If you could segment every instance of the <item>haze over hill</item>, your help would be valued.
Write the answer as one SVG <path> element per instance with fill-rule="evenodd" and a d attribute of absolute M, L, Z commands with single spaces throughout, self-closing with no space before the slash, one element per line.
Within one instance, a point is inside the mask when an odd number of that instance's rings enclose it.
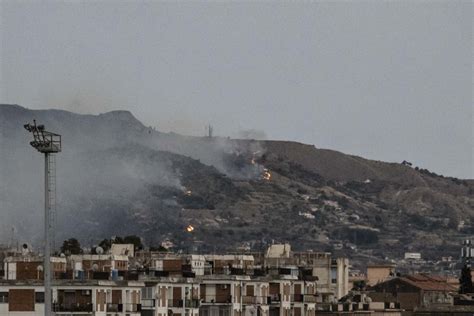
<path fill-rule="evenodd" d="M 216 249 L 231 250 L 241 246 L 257 250 L 274 240 L 291 242 L 296 249 L 333 250 L 342 244 L 344 252 L 351 257 L 370 256 L 374 261 L 387 257 L 400 256 L 403 251 L 419 250 L 429 257 L 438 256 L 441 244 L 443 253 L 456 254 L 460 239 L 470 236 L 474 231 L 474 181 L 444 177 L 427 170 L 406 164 L 375 161 L 299 143 L 282 141 L 239 140 L 216 137 L 189 137 L 171 133 L 167 134 L 145 126 L 128 111 L 114 111 L 98 115 L 82 115 L 60 110 L 30 110 L 17 105 L 0 105 L 0 188 L 1 240 L 7 242 L 11 239 L 38 243 L 41 238 L 43 189 L 41 155 L 28 145 L 30 136 L 22 126 L 34 119 L 46 125 L 47 129 L 63 135 L 63 151 L 57 156 L 58 229 L 57 238 L 78 237 L 86 244 L 93 244 L 100 239 L 114 235 L 137 234 L 143 237 L 148 245 L 156 245 L 167 238 L 183 249 L 195 247 L 204 251 Z M 190 224 L 196 229 L 190 234 L 184 229 Z"/>
<path fill-rule="evenodd" d="M 6 1 L 0 1 L 1 38 L 0 81 L 0 103 L 19 103 L 34 109 L 50 108 L 65 109 L 84 114 L 96 114 L 118 109 L 129 110 L 146 125 L 156 126 L 162 132 L 173 131 L 188 135 L 202 135 L 205 124 L 212 123 L 219 135 L 234 137 L 252 128 L 264 131 L 269 139 L 294 140 L 378 160 L 397 162 L 408 160 L 447 176 L 474 178 L 473 158 L 472 45 L 472 1 L 283 1 L 270 4 L 264 1 Z"/>

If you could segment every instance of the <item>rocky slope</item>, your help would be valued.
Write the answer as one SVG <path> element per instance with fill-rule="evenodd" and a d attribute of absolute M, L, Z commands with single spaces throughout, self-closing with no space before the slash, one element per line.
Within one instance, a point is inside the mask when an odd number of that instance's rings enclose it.
<path fill-rule="evenodd" d="M 1 238 L 39 238 L 41 229 L 42 181 L 41 157 L 28 145 L 29 135 L 21 126 L 35 118 L 49 129 L 63 135 L 63 152 L 57 156 L 58 190 L 58 239 L 74 236 L 88 244 L 113 235 L 140 234 L 149 246 L 168 239 L 181 249 L 230 250 L 240 247 L 258 249 L 273 241 L 288 241 L 297 249 L 309 249 L 341 252 L 354 258 L 363 257 L 372 261 L 400 257 L 404 251 L 420 251 L 428 258 L 447 254 L 456 255 L 460 240 L 474 233 L 474 182 L 440 176 L 427 170 L 412 167 L 406 164 L 375 161 L 294 142 L 241 140 L 191 137 L 161 133 L 142 124 L 127 111 L 116 111 L 98 115 L 82 115 L 56 110 L 31 110 L 15 105 L 0 105 L 0 183 Z M 195 228 L 191 233 L 185 229 L 190 225 Z"/>

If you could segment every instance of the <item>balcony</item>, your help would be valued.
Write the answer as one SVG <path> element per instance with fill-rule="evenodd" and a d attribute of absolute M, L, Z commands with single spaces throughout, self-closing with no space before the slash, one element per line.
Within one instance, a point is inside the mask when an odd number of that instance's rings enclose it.
<path fill-rule="evenodd" d="M 228 304 L 232 303 L 232 296 L 230 295 L 219 295 L 221 296 L 211 297 L 204 297 L 202 303 L 207 304 Z"/>
<path fill-rule="evenodd" d="M 302 294 L 295 294 L 291 295 L 291 301 L 294 302 L 303 302 L 303 299 L 304 295 Z"/>
<path fill-rule="evenodd" d="M 269 301 L 270 299 L 270 303 L 280 303 L 281 299 L 281 295 L 279 294 L 270 294 Z"/>
<path fill-rule="evenodd" d="M 316 303 L 316 296 L 311 294 L 293 294 L 291 297 L 291 302 L 298 303 Z"/>
<path fill-rule="evenodd" d="M 108 303 L 106 307 L 107 312 L 116 313 L 122 312 L 123 310 L 123 304 L 116 304 Z"/>
<path fill-rule="evenodd" d="M 197 299 L 189 299 L 191 300 L 186 300 L 186 304 L 185 304 L 186 306 L 184 307 L 189 308 L 199 308 L 200 304 L 200 301 Z"/>
<path fill-rule="evenodd" d="M 248 305 L 264 305 L 268 304 L 269 299 L 265 296 L 242 296 L 242 303 Z"/>
<path fill-rule="evenodd" d="M 124 304 L 125 308 L 125 312 L 140 313 L 142 309 L 142 305 L 141 304 L 127 303 L 128 304 Z"/>
<path fill-rule="evenodd" d="M 92 303 L 80 304 L 82 303 L 72 304 L 61 304 L 55 303 L 57 304 L 53 304 L 53 310 L 56 312 L 83 312 L 92 313 L 93 311 L 93 307 Z"/>
<path fill-rule="evenodd" d="M 303 297 L 303 302 L 306 303 L 315 303 L 317 302 L 317 298 L 316 295 L 306 294 Z"/>
<path fill-rule="evenodd" d="M 329 312 L 333 311 L 333 304 L 331 303 L 318 303 L 316 309 L 318 311 Z M 335 310 L 337 310 L 336 308 Z"/>
<path fill-rule="evenodd" d="M 141 301 L 143 309 L 144 308 L 152 308 L 156 306 L 156 300 L 154 299 L 142 299 Z"/>
<path fill-rule="evenodd" d="M 199 308 L 200 305 L 200 301 L 197 299 L 186 299 L 185 304 L 186 306 L 184 307 L 189 308 Z M 175 300 L 169 299 L 168 302 L 168 307 L 172 307 L 183 308 L 184 302 L 183 300 Z"/>

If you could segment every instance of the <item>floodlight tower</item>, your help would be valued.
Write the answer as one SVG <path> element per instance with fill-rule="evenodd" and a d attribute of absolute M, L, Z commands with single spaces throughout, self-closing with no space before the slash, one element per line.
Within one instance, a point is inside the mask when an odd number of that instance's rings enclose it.
<path fill-rule="evenodd" d="M 25 124 L 24 128 L 33 134 L 33 140 L 29 144 L 45 156 L 45 165 L 44 169 L 45 175 L 45 199 L 44 222 L 44 264 L 44 301 L 44 312 L 45 316 L 49 316 L 53 313 L 52 309 L 51 272 L 50 262 L 52 238 L 54 231 L 52 218 L 55 202 L 55 163 L 54 154 L 61 151 L 61 135 L 49 132 L 45 130 L 44 125 L 37 125 L 35 120 L 33 120 L 33 124 Z"/>

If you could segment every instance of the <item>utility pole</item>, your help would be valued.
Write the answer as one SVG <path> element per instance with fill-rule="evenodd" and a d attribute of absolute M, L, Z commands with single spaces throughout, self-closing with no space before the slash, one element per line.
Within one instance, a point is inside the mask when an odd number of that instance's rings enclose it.
<path fill-rule="evenodd" d="M 184 316 L 187 316 L 186 307 L 186 297 L 188 294 L 188 289 L 185 283 L 184 292 L 183 306 L 184 308 Z"/>
<path fill-rule="evenodd" d="M 44 279 L 44 315 L 49 316 L 53 315 L 52 307 L 51 270 L 50 260 L 53 231 L 52 219 L 53 207 L 55 203 L 55 163 L 54 154 L 61 151 L 61 136 L 57 134 L 46 131 L 43 125 L 37 125 L 35 119 L 32 124 L 25 124 L 24 128 L 33 134 L 34 140 L 29 144 L 40 152 L 44 154 L 44 184 L 45 188 L 44 207 L 44 261 L 43 265 Z"/>
<path fill-rule="evenodd" d="M 244 316 L 243 305 L 243 296 L 242 298 L 243 292 L 243 283 L 244 282 L 240 281 L 240 288 L 239 286 L 240 294 L 240 303 L 239 301 L 240 305 L 240 316 Z"/>

